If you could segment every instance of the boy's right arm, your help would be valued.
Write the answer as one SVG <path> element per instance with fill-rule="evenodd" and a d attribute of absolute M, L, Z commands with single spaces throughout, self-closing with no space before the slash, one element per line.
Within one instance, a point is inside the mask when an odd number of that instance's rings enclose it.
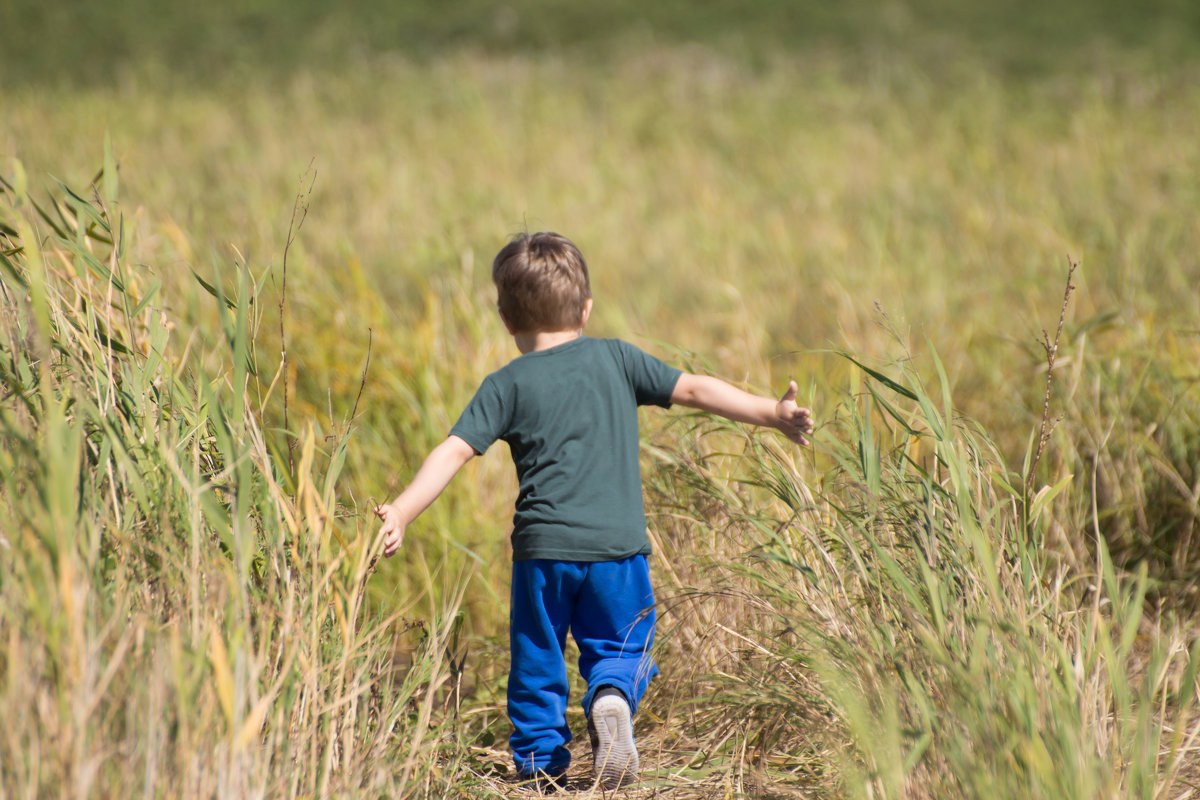
<path fill-rule="evenodd" d="M 476 453 L 466 441 L 457 436 L 451 435 L 431 451 L 411 482 L 391 504 L 379 506 L 373 509 L 383 522 L 379 534 L 383 539 L 383 555 L 390 556 L 399 550 L 407 526 L 436 499 L 457 473 Z"/>

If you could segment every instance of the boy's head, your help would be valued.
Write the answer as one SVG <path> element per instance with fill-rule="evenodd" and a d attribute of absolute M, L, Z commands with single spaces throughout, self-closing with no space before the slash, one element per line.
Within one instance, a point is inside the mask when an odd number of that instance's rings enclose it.
<path fill-rule="evenodd" d="M 493 262 L 492 277 L 497 288 L 500 313 L 513 334 L 568 330 L 581 327 L 585 308 L 591 296 L 587 265 L 581 253 L 568 239 L 555 233 L 545 232 L 530 234 L 519 234 L 497 254 Z"/>

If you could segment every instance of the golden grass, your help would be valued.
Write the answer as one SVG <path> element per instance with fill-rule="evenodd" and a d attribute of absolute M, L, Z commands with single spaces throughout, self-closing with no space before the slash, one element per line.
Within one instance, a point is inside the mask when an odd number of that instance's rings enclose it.
<path fill-rule="evenodd" d="M 21 755 L 0 776 L 5 787 L 299 794 L 371 793 L 521 795 L 493 769 L 503 760 L 502 692 L 512 469 L 499 451 L 477 460 L 413 529 L 403 556 L 379 564 L 359 597 L 373 525 L 366 509 L 397 491 L 486 374 L 514 354 L 494 313 L 488 271 L 491 255 L 515 229 L 555 229 L 574 238 L 590 261 L 597 304 L 590 334 L 624 336 L 661 355 L 766 390 L 796 376 L 823 426 L 820 448 L 798 455 L 706 422 L 647 412 L 646 471 L 663 615 L 662 666 L 641 726 L 656 796 L 858 795 L 969 796 L 979 775 L 1003 774 L 1011 796 L 1179 796 L 1196 777 L 1194 600 L 1200 403 L 1195 392 L 1200 232 L 1192 219 L 1200 170 L 1200 95 L 1192 66 L 1161 74 L 1126 68 L 1008 84 L 967 60 L 942 76 L 900 62 L 851 64 L 832 54 L 765 58 L 755 68 L 702 50 L 677 48 L 611 61 L 460 55 L 419 65 L 377 58 L 355 73 L 298 73 L 284 86 L 256 80 L 183 90 L 142 78 L 89 90 L 0 86 L 0 152 L 19 157 L 37 193 L 49 171 L 84 195 L 110 137 L 113 156 L 99 206 L 124 224 L 126 252 L 53 237 L 27 206 L 4 212 L 25 271 L 38 241 L 48 253 L 47 294 L 4 322 L 5 357 L 30 371 L 5 373 L 5 512 L 35 514 L 5 540 L 24 572 L 1 587 L 11 601 L 25 580 L 47 581 L 47 605 L 9 603 L 2 673 L 13 714 L 3 752 Z M 1033 485 L 1060 488 L 1039 507 L 1038 532 L 1049 549 L 1002 563 L 977 556 L 957 507 L 940 530 L 959 577 L 937 574 L 925 601 L 901 587 L 930 578 L 903 552 L 886 582 L 853 555 L 894 548 L 903 528 L 859 524 L 953 480 L 949 471 L 915 483 L 904 456 L 925 468 L 952 448 L 997 559 L 1023 535 L 1011 496 L 1040 417 L 1045 368 L 1039 333 L 1054 326 L 1068 256 L 1081 261 L 1054 378 L 1051 438 Z M 280 555 L 297 519 L 327 538 L 311 552 L 310 593 L 238 594 L 248 573 Z M 917 435 L 859 396 L 880 385 L 833 349 L 926 387 L 950 432 L 933 444 L 928 408 L 897 397 Z M 18 405 L 35 376 L 58 397 L 84 396 L 97 420 L 111 414 L 123 387 L 138 401 L 128 426 L 98 434 L 52 404 Z M 137 480 L 70 477 L 92 440 L 124 441 L 150 413 L 146 453 L 112 462 Z M 309 163 L 317 173 L 305 225 L 288 254 L 288 371 L 278 374 L 282 242 Z M 928 603 L 958 581 L 997 582 L 941 630 Z M 88 486 L 104 490 L 83 538 L 59 545 L 60 518 Z M 994 692 L 968 692 L 976 639 L 1013 652 L 994 661 Z M 126 299 L 98 276 L 72 278 L 85 245 L 125 271 Z M 253 486 L 256 512 L 218 546 L 229 515 L 226 480 Z M 129 376 L 94 333 L 97 318 L 137 346 Z M 222 314 L 191 271 L 234 297 L 239 313 Z M 820 635 L 846 640 L 843 667 L 820 661 Z M 65 350 L 53 381 L 38 371 L 55 336 Z M 294 471 L 279 402 L 283 380 L 290 387 Z M 219 408 L 232 421 L 223 441 L 199 435 Z M 944 713 L 964 745 L 939 738 L 928 704 Z M 373 694 L 396 660 L 399 700 Z M 308 634 L 260 638 L 260 617 Z M 6 308 L 23 308 L 25 289 L 7 282 Z M 1074 651 L 1080 670 L 1064 684 L 1061 653 Z M 1033 749 L 1006 762 L 1007 734 Z M 1038 759 L 1060 756 L 1073 766 L 1058 775 Z M 999 628 L 1000 611 L 1015 614 L 1017 634 Z M 95 561 L 96 548 L 116 548 L 112 566 Z M 163 405 L 152 388 L 166 384 L 178 398 Z M 383 718 L 353 711 L 369 698 Z M 240 372 L 251 348 L 258 375 Z M 332 594 L 340 613 L 311 599 Z"/>

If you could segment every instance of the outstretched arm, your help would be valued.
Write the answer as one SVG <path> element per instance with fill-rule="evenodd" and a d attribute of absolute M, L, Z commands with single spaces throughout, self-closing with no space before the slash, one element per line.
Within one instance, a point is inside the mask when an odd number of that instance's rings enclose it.
<path fill-rule="evenodd" d="M 814 430 L 810 410 L 796 405 L 797 384 L 792 380 L 784 396 L 778 401 L 746 392 L 715 377 L 684 373 L 679 377 L 671 397 L 671 402 L 714 413 L 735 421 L 776 428 L 799 445 L 807 445 L 809 441 L 807 437 Z"/>
<path fill-rule="evenodd" d="M 379 535 L 383 538 L 384 556 L 391 556 L 401 547 L 406 527 L 437 498 L 457 473 L 475 454 L 474 450 L 465 440 L 451 434 L 431 451 L 411 482 L 391 504 L 378 506 L 374 510 L 383 522 Z"/>

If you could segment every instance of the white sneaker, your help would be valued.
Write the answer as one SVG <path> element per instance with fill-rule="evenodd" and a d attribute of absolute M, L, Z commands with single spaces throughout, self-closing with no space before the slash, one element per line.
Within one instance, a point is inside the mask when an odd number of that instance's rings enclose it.
<path fill-rule="evenodd" d="M 636 782 L 639 768 L 639 758 L 634 741 L 631 710 L 624 696 L 620 691 L 610 687 L 606 687 L 598 691 L 592 703 L 588 720 L 588 727 L 593 750 L 595 775 L 600 786 L 608 791 Z"/>

